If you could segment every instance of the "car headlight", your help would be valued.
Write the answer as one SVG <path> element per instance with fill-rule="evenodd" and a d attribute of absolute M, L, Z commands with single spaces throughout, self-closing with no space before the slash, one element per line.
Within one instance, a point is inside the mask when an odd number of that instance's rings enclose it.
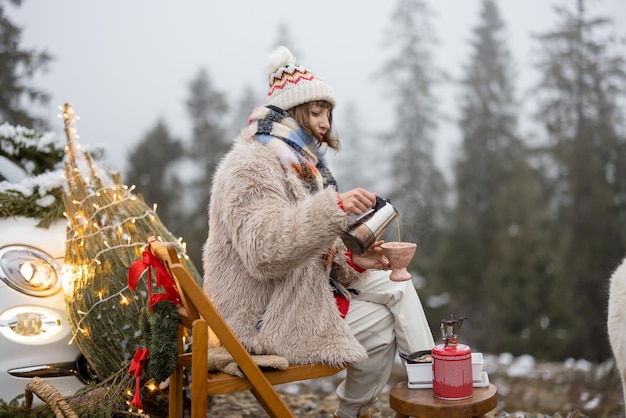
<path fill-rule="evenodd" d="M 48 309 L 42 307 L 28 306 L 21 306 L 6 310 L 0 314 L 0 333 L 12 340 L 21 343 L 40 343 L 53 338 L 60 333 L 63 327 L 62 321 L 58 314 Z"/>
<path fill-rule="evenodd" d="M 49 296 L 59 291 L 61 284 L 59 279 L 60 275 L 58 266 L 54 259 L 49 255 L 42 251 L 32 247 L 21 245 L 13 245 L 0 248 L 0 278 L 11 287 L 16 290 L 31 296 L 44 297 Z"/>

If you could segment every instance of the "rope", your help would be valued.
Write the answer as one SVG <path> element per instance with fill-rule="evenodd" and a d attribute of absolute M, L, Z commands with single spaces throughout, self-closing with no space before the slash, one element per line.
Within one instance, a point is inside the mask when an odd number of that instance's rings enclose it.
<path fill-rule="evenodd" d="M 43 379 L 34 376 L 25 387 L 25 409 L 31 409 L 33 400 L 33 393 L 35 394 L 50 407 L 56 418 L 78 418 L 78 416 L 69 406 L 65 400 L 55 388 Z"/>

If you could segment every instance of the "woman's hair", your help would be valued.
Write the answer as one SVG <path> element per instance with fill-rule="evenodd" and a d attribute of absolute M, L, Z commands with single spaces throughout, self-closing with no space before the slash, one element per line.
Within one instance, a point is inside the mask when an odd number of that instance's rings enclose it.
<path fill-rule="evenodd" d="M 318 144 L 327 143 L 329 147 L 338 152 L 340 148 L 339 140 L 334 133 L 332 117 L 332 105 L 326 101 L 312 101 L 294 107 L 288 110 L 288 112 L 295 120 L 298 124 L 308 135 L 317 140 Z M 309 121 L 310 107 L 316 105 L 330 110 L 329 117 L 329 121 L 330 129 L 325 134 L 323 138 L 319 139 L 317 135 L 310 125 Z"/>

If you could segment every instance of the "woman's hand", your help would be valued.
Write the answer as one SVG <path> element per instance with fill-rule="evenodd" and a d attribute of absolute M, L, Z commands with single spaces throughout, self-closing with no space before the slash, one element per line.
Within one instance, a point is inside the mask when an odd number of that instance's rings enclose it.
<path fill-rule="evenodd" d="M 378 241 L 374 243 L 366 253 L 362 255 L 352 255 L 352 261 L 354 264 L 362 269 L 372 269 L 387 270 L 390 268 L 390 264 L 386 257 L 383 254 L 381 246 L 385 241 Z"/>
<path fill-rule="evenodd" d="M 343 205 L 344 211 L 351 214 L 360 215 L 369 209 L 373 207 L 376 201 L 376 194 L 361 188 L 356 188 L 340 194 L 339 195 Z"/>

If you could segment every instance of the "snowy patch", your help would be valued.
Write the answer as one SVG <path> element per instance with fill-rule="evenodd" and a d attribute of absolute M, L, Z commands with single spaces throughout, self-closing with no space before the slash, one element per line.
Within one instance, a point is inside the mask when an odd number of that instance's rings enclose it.
<path fill-rule="evenodd" d="M 56 200 L 55 196 L 51 195 L 47 195 L 35 201 L 35 202 L 38 206 L 43 207 L 48 207 L 52 206 L 55 202 Z"/>
<path fill-rule="evenodd" d="M 584 408 L 587 409 L 594 409 L 598 407 L 599 406 L 602 399 L 601 395 L 596 395 L 594 398 L 586 402 L 585 401 Z"/>
<path fill-rule="evenodd" d="M 592 369 L 592 363 L 586 360 L 580 359 L 582 360 L 576 360 L 572 358 L 569 358 L 565 360 L 564 365 L 565 367 L 573 370 L 577 370 L 585 372 L 590 372 Z"/>
<path fill-rule="evenodd" d="M 511 377 L 521 377 L 531 375 L 535 371 L 536 365 L 534 357 L 530 355 L 521 355 L 512 362 L 507 370 L 507 374 Z"/>

